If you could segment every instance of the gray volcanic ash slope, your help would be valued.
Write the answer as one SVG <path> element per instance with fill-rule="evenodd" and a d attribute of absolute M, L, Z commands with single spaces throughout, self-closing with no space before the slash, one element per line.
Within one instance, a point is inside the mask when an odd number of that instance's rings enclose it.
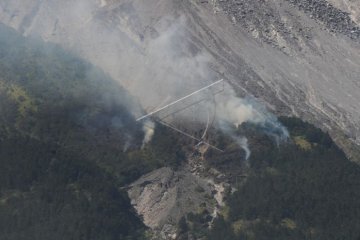
<path fill-rule="evenodd" d="M 68 49 L 72 49 L 86 59 L 100 67 L 135 95 L 141 95 L 132 78 L 144 67 L 136 62 L 146 61 L 146 56 L 151 54 L 153 40 L 162 36 L 167 26 L 181 22 L 182 30 L 181 39 L 186 45 L 179 45 L 177 54 L 188 56 L 206 56 L 206 65 L 210 66 L 212 79 L 223 77 L 228 80 L 240 96 L 252 95 L 258 98 L 276 113 L 299 116 L 330 132 L 351 157 L 351 146 L 360 144 L 360 76 L 359 5 L 356 1 L 346 0 L 313 1 L 281 0 L 258 1 L 242 0 L 151 0 L 143 1 L 139 0 L 45 1 L 36 0 L 26 1 L 1 0 L 0 5 L 0 21 L 16 29 L 25 35 L 40 35 L 44 40 L 58 43 Z M 149 80 L 165 76 L 166 72 L 159 75 L 150 75 Z M 206 79 L 208 74 L 193 73 Z M 192 76 L 190 72 L 178 78 Z M 151 59 L 163 58 L 162 54 Z M 157 100 L 152 106 L 161 103 Z M 176 67 L 169 64 L 168 69 Z M 149 76 L 148 72 L 141 73 Z M 194 62 L 201 63 L 201 59 Z M 172 69 L 176 73 L 180 72 Z"/>

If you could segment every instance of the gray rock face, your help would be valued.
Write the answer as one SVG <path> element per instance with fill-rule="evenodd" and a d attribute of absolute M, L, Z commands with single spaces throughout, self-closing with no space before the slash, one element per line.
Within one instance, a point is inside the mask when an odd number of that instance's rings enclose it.
<path fill-rule="evenodd" d="M 345 136 L 353 143 L 360 144 L 360 57 L 359 26 L 356 20 L 360 10 L 355 8 L 356 4 L 350 0 L 309 1 L 299 0 L 270 0 L 266 1 L 232 0 L 187 0 L 183 1 L 171 0 L 123 0 L 59 1 L 31 0 L 27 1 L 1 0 L 0 5 L 0 21 L 20 31 L 25 35 L 37 34 L 47 41 L 58 43 L 68 49 L 72 49 L 117 79 L 131 92 L 134 88 L 131 78 L 139 73 L 139 69 L 133 69 L 133 63 L 145 60 L 146 44 L 158 37 L 164 27 L 164 23 L 179 22 L 179 15 L 186 19 L 185 30 L 187 47 L 182 47 L 181 52 L 189 57 L 199 52 L 207 56 L 212 73 L 229 81 L 240 95 L 253 95 L 268 105 L 274 112 L 299 116 L 330 132 L 334 137 Z M 343 140 L 337 139 L 340 144 Z"/>
<path fill-rule="evenodd" d="M 177 171 L 174 171 L 169 168 L 161 168 L 141 177 L 141 178 L 130 185 L 128 192 L 131 202 L 138 214 L 142 217 L 145 224 L 152 229 L 155 234 L 154 239 L 175 239 L 177 232 L 177 224 L 182 217 L 191 212 L 196 213 L 207 211 L 209 216 L 209 224 L 212 219 L 211 213 L 217 210 L 214 198 L 221 194 L 219 188 L 223 185 L 215 184 L 211 181 L 196 175 L 192 173 L 189 164 Z"/>
<path fill-rule="evenodd" d="M 329 0 L 330 4 L 331 3 L 337 8 L 341 9 L 341 10 L 346 12 L 349 13 L 351 18 L 355 23 L 360 24 L 360 10 L 359 12 L 360 6 L 360 1 L 356 0 Z"/>
<path fill-rule="evenodd" d="M 354 40 L 358 40 L 360 36 L 360 28 L 352 20 L 349 13 L 341 10 L 333 6 L 328 2 L 324 0 L 309 0 L 311 1 L 305 0 L 287 0 L 291 3 L 298 7 L 302 10 L 310 16 L 308 17 L 314 18 L 325 24 L 328 29 L 335 32 L 342 33 L 354 39 Z"/>

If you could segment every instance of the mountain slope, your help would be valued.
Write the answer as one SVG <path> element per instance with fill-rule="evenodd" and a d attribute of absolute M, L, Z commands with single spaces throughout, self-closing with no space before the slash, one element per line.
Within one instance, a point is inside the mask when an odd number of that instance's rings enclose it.
<path fill-rule="evenodd" d="M 215 221 L 211 230 L 204 234 L 203 226 L 206 213 L 187 215 L 183 224 L 192 234 L 199 237 L 207 234 L 207 239 L 329 239 L 358 239 L 360 235 L 358 216 L 360 212 L 360 205 L 358 201 L 360 190 L 360 167 L 355 163 L 348 161 L 343 153 L 333 142 L 329 136 L 313 126 L 295 118 L 281 118 L 282 122 L 287 126 L 291 135 L 291 140 L 278 146 L 272 139 L 265 135 L 255 126 L 251 124 L 244 124 L 238 128 L 238 134 L 248 136 L 249 145 L 252 152 L 248 162 L 244 160 L 242 151 L 230 144 L 225 148 L 225 152 L 220 154 L 209 150 L 205 158 L 207 168 L 215 168 L 222 172 L 232 187 L 232 193 L 225 194 L 226 206 L 222 208 L 220 215 Z M 182 239 L 187 239 L 184 234 Z"/>
<path fill-rule="evenodd" d="M 122 187 L 147 172 L 159 167 L 172 165 L 168 161 L 177 161 L 175 153 L 171 148 L 164 150 L 168 145 L 157 147 L 150 147 L 145 151 L 140 150 L 144 134 L 127 109 L 133 100 L 128 93 L 101 71 L 88 63 L 63 50 L 58 46 L 33 39 L 24 38 L 12 29 L 0 25 L 0 180 L 0 239 L 144 239 L 146 228 L 132 207 L 126 192 Z M 168 138 L 167 142 L 174 147 L 178 146 Z"/>
<path fill-rule="evenodd" d="M 351 158 L 355 153 L 352 147 L 359 143 L 360 126 L 359 91 L 358 76 L 360 75 L 359 26 L 356 21 L 358 13 L 355 2 L 347 1 L 272 1 L 242 1 L 238 0 L 216 1 L 166 1 L 162 0 L 140 1 L 113 0 L 101 1 L 66 1 L 56 2 L 33 0 L 23 4 L 19 1 L 3 1 L 0 5 L 0 20 L 27 35 L 40 35 L 43 39 L 61 44 L 66 48 L 72 49 L 111 75 L 136 96 L 145 95 L 135 86 L 137 70 L 143 68 L 142 61 L 147 62 L 147 44 L 161 35 L 165 26 L 172 23 L 181 22 L 177 17 L 185 16 L 185 41 L 188 46 L 181 49 L 182 54 L 193 55 L 197 52 L 209 56 L 210 71 L 216 78 L 225 77 L 240 94 L 250 94 L 262 100 L 277 112 L 283 114 L 292 114 L 303 118 L 330 132 L 335 139 L 347 152 Z M 157 81 L 151 86 L 146 85 L 146 89 L 156 86 Z M 183 79 L 189 76 L 184 74 Z M 345 11 L 350 11 L 351 16 Z"/>
<path fill-rule="evenodd" d="M 149 232 L 143 223 L 154 231 L 154 239 L 358 239 L 360 235 L 358 227 L 360 180 L 359 166 L 348 160 L 360 161 L 357 152 L 360 133 L 359 85 L 360 67 L 358 14 L 351 0 L 308 1 L 282 0 L 255 1 L 241 0 L 154 0 L 48 1 L 36 0 L 22 1 L 2 0 L 0 4 L 0 21 L 16 30 L 0 26 L 0 177 L 0 234 L 2 239 L 144 239 Z M 282 117 L 280 121 L 288 127 L 291 137 L 284 142 L 276 142 L 255 124 L 230 125 L 234 139 L 211 126 L 211 141 L 225 151 L 219 153 L 187 138 L 162 126 L 148 127 L 135 121 L 134 116 L 147 112 L 220 78 L 224 78 L 240 97 L 252 95 L 277 115 L 295 115 L 303 119 Z M 196 111 L 185 121 L 180 120 L 185 127 L 196 129 Z M 327 131 L 346 152 L 347 157 L 327 134 L 301 120 L 305 120 Z M 248 137 L 245 148 L 233 140 Z M 143 132 L 155 133 L 151 142 L 146 142 L 151 138 Z M 74 55 L 80 56 L 92 63 L 85 62 Z M 201 137 L 200 130 L 193 134 Z"/>

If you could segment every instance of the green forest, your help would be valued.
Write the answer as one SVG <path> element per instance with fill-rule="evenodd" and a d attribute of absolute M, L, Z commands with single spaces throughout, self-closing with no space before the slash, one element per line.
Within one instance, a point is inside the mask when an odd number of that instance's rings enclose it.
<path fill-rule="evenodd" d="M 175 136 L 160 128 L 154 136 L 155 141 L 167 144 L 151 144 L 140 151 L 143 137 L 142 126 L 137 125 L 128 110 L 134 102 L 128 93 L 99 69 L 52 44 L 45 44 L 38 40 L 21 37 L 13 30 L 0 25 L 0 240 L 38 239 L 78 239 L 145 239 L 146 229 L 141 220 L 134 212 L 123 186 L 147 172 L 162 166 L 176 166 L 185 156 L 177 145 Z"/>
<path fill-rule="evenodd" d="M 360 239 L 360 168 L 358 164 L 348 160 L 343 152 L 334 144 L 329 135 L 317 128 L 296 118 L 281 117 L 280 121 L 287 127 L 291 135 L 289 140 L 278 145 L 273 139 L 260 131 L 257 126 L 250 124 L 243 124 L 238 130 L 239 134 L 244 134 L 248 137 L 252 152 L 249 162 L 242 161 L 244 153 L 239 149 L 227 149 L 225 156 L 214 152 L 209 152 L 207 162 L 209 166 L 226 171 L 232 175 L 232 183 L 237 190 L 229 196 L 219 218 L 215 222 L 211 230 L 204 231 L 203 216 L 189 214 L 182 224 L 196 236 L 211 240 L 223 239 L 228 240 L 246 240 L 293 239 L 356 240 Z"/>

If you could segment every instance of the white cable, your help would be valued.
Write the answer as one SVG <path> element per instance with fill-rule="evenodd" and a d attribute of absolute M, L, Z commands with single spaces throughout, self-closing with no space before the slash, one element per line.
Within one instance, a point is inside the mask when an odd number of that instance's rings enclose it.
<path fill-rule="evenodd" d="M 151 112 L 143 116 L 135 120 L 138 121 L 139 121 L 144 119 L 155 114 L 156 113 L 165 109 L 175 104 L 188 98 L 192 96 L 217 84 L 223 81 L 223 79 L 221 79 L 211 84 L 196 91 L 175 101 L 171 103 L 166 105 L 167 106 L 161 107 L 161 108 Z"/>

